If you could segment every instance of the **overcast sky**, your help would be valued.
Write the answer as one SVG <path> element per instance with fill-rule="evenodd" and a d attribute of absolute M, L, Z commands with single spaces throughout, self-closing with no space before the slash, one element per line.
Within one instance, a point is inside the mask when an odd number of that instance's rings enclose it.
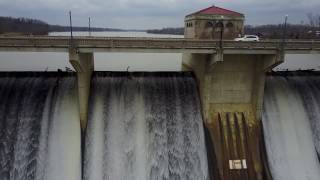
<path fill-rule="evenodd" d="M 246 24 L 254 25 L 271 23 L 275 24 L 283 22 L 284 16 L 288 14 L 290 23 L 301 23 L 301 21 L 307 22 L 306 14 L 310 12 L 317 14 L 320 10 L 320 0 L 217 0 L 213 1 L 207 0 L 0 0 L 0 16 L 27 17 L 40 19 L 52 24 L 68 25 L 68 11 L 72 9 L 74 26 L 87 26 L 88 16 L 92 17 L 92 22 L 93 26 L 102 27 L 108 27 L 132 29 L 145 29 L 167 27 L 179 27 L 183 26 L 183 20 L 185 15 L 207 7 L 214 4 L 221 7 L 244 13 L 246 17 Z"/>

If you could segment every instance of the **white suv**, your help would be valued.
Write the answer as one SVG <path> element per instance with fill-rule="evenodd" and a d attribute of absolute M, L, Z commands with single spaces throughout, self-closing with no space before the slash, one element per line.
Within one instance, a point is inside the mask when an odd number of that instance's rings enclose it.
<path fill-rule="evenodd" d="M 233 39 L 236 41 L 259 41 L 259 37 L 255 35 L 245 35 L 242 37 Z"/>

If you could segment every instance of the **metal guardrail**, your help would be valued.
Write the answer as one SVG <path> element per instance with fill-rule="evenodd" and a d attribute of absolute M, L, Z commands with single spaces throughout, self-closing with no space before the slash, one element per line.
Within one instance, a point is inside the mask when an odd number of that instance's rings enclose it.
<path fill-rule="evenodd" d="M 116 37 L 74 37 L 74 45 L 79 48 L 127 48 L 156 49 L 215 49 L 219 48 L 220 42 L 216 40 L 199 40 L 180 38 L 160 38 Z M 70 42 L 69 37 L 46 36 L 32 37 L 23 36 L 21 37 L 0 37 L 0 47 L 13 48 L 17 48 L 21 49 L 26 48 L 69 48 Z M 270 41 L 248 42 L 223 41 L 222 47 L 225 49 L 233 49 L 238 50 L 247 49 L 258 50 L 262 49 L 271 50 L 278 50 L 283 46 L 281 40 L 274 40 Z M 304 50 L 302 49 L 320 50 L 320 41 L 308 40 L 310 41 L 299 41 L 287 40 L 284 45 L 284 50 Z"/>

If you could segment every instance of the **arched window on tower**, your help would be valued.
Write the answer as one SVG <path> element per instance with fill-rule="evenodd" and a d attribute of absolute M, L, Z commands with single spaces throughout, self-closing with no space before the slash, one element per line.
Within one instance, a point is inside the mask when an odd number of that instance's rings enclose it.
<path fill-rule="evenodd" d="M 214 37 L 214 26 L 215 22 L 213 21 L 207 21 L 205 25 L 204 32 L 203 30 L 202 38 L 209 38 L 213 39 Z"/>
<path fill-rule="evenodd" d="M 215 24 L 215 28 L 224 28 L 224 24 L 220 21 Z"/>
<path fill-rule="evenodd" d="M 226 25 L 226 26 L 228 29 L 232 29 L 234 26 L 232 22 L 228 22 Z"/>
<path fill-rule="evenodd" d="M 216 33 L 217 32 L 223 31 L 224 27 L 224 26 L 223 22 L 220 21 L 218 22 L 214 25 Z"/>
<path fill-rule="evenodd" d="M 186 25 L 186 27 L 192 27 L 193 25 L 193 23 L 191 22 L 187 22 Z"/>
<path fill-rule="evenodd" d="M 237 36 L 234 34 L 235 29 L 234 28 L 234 24 L 232 22 L 228 22 L 226 25 L 226 31 L 224 32 L 226 32 L 228 37 L 231 38 L 233 38 Z"/>
<path fill-rule="evenodd" d="M 210 21 L 206 23 L 205 28 L 212 28 L 213 26 L 213 22 L 210 22 Z"/>

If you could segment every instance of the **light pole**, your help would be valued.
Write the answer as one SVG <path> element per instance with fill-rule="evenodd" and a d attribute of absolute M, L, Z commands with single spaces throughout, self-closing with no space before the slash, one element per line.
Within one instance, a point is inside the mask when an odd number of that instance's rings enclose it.
<path fill-rule="evenodd" d="M 91 36 L 91 20 L 89 16 L 88 23 L 89 36 Z"/>
<path fill-rule="evenodd" d="M 222 45 L 224 30 L 224 25 L 222 20 L 221 20 L 217 23 L 216 23 L 215 27 L 218 28 L 219 28 L 220 32 L 220 47 L 222 50 Z"/>
<path fill-rule="evenodd" d="M 223 40 L 224 28 L 224 23 L 223 22 L 224 16 L 220 16 L 221 19 L 220 22 L 221 29 L 220 34 L 220 46 L 221 50 L 223 45 L 222 44 Z"/>
<path fill-rule="evenodd" d="M 283 35 L 282 44 L 284 48 L 286 37 L 287 25 L 288 15 L 285 15 L 285 19 L 283 31 Z"/>
<path fill-rule="evenodd" d="M 220 39 L 220 48 L 222 49 L 223 36 L 224 32 L 224 26 L 223 22 L 221 22 L 221 26 Z"/>
<path fill-rule="evenodd" d="M 70 30 L 70 45 L 72 48 L 73 44 L 73 36 L 72 21 L 72 15 L 70 10 L 69 12 L 69 16 Z"/>

